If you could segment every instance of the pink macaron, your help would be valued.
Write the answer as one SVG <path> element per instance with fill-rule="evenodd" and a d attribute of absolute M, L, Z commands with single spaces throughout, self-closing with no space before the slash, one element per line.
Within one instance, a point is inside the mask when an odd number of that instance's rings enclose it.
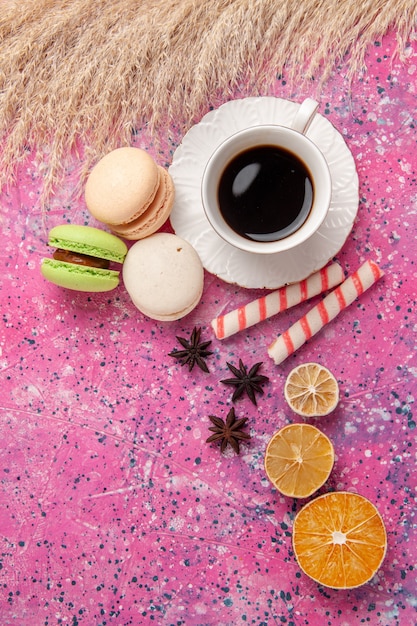
<path fill-rule="evenodd" d="M 88 210 L 95 219 L 109 226 L 114 233 L 127 239 L 141 239 L 157 231 L 169 217 L 174 201 L 174 185 L 171 177 L 167 171 L 156 163 L 152 157 L 144 150 L 132 147 L 124 147 L 112 151 L 103 157 L 93 168 L 87 180 L 85 188 L 85 199 Z"/>
<path fill-rule="evenodd" d="M 158 165 L 160 175 L 158 188 L 152 201 L 145 211 L 141 213 L 138 217 L 131 222 L 112 226 L 111 229 L 117 235 L 129 240 L 136 240 L 144 238 L 156 232 L 168 219 L 173 205 L 174 197 L 174 186 L 173 181 L 167 170 L 164 169 Z"/>

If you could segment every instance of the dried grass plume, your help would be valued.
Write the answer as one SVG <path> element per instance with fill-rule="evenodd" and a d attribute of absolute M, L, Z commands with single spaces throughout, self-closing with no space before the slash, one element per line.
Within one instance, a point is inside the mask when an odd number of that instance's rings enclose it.
<path fill-rule="evenodd" d="M 116 146 L 130 144 L 132 130 L 138 125 L 147 125 L 156 133 L 174 124 L 184 132 L 211 103 L 229 98 L 243 86 L 246 94 L 262 93 L 273 84 L 278 72 L 295 81 L 303 80 L 318 72 L 324 81 L 347 53 L 351 55 L 351 75 L 363 67 L 367 45 L 382 37 L 391 28 L 396 30 L 399 51 L 403 50 L 417 23 L 417 5 L 414 0 L 83 0 L 10 0 L 2 5 L 0 24 L 0 106 L 1 186 L 12 180 L 18 163 L 26 157 L 27 152 L 46 145 L 50 148 L 44 186 L 50 191 L 61 174 L 64 157 L 78 144 L 86 147 L 85 166 Z"/>

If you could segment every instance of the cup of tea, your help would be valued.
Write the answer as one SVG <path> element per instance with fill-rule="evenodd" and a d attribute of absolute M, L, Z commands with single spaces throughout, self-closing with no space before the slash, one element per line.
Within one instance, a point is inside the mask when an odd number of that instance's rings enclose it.
<path fill-rule="evenodd" d="M 219 145 L 209 159 L 203 174 L 201 186 L 202 203 L 208 221 L 219 236 L 233 246 L 242 250 L 259 254 L 272 254 L 288 250 L 304 242 L 318 230 L 329 210 L 332 188 L 330 173 L 326 159 L 316 144 L 307 137 L 306 133 L 317 111 L 318 103 L 308 97 L 300 106 L 290 127 L 274 124 L 259 125 L 246 128 L 232 135 Z"/>

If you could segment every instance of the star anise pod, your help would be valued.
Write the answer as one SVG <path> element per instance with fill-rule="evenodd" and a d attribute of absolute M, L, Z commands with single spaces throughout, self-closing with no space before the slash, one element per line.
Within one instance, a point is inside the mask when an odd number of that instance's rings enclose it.
<path fill-rule="evenodd" d="M 204 359 L 214 353 L 206 349 L 211 343 L 211 341 L 200 342 L 201 334 L 201 328 L 194 327 L 189 339 L 182 338 L 177 336 L 176 338 L 184 349 L 182 350 L 175 350 L 167 354 L 179 360 L 181 366 L 187 365 L 190 372 L 196 364 L 202 371 L 207 373 L 210 372 Z"/>
<path fill-rule="evenodd" d="M 239 359 L 239 369 L 229 363 L 226 364 L 230 370 L 235 376 L 234 378 L 225 379 L 220 381 L 224 384 L 231 385 L 236 387 L 232 397 L 232 401 L 235 402 L 245 391 L 253 404 L 257 404 L 255 392 L 263 394 L 263 390 L 260 385 L 270 379 L 266 376 L 257 373 L 263 362 L 259 362 L 252 366 L 248 373 L 247 367 L 243 363 L 241 359 Z"/>
<path fill-rule="evenodd" d="M 246 423 L 248 418 L 244 417 L 245 418 L 236 419 L 234 408 L 231 408 L 226 417 L 226 421 L 218 417 L 210 415 L 209 418 L 213 425 L 208 429 L 214 433 L 206 441 L 206 443 L 221 441 L 220 449 L 222 454 L 229 444 L 238 455 L 240 451 L 239 445 L 242 440 L 248 440 L 251 438 L 249 434 L 242 431 L 242 429 Z"/>

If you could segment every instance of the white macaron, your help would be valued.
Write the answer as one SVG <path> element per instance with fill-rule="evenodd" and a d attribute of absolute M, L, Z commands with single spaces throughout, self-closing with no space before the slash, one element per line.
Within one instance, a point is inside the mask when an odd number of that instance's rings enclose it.
<path fill-rule="evenodd" d="M 204 270 L 200 259 L 194 248 L 187 242 L 176 235 L 168 233 L 156 233 L 135 243 L 127 253 L 123 266 L 123 279 L 125 287 L 136 307 L 147 317 L 160 321 L 172 321 L 180 319 L 192 311 L 198 304 L 202 295 L 204 283 Z"/>

